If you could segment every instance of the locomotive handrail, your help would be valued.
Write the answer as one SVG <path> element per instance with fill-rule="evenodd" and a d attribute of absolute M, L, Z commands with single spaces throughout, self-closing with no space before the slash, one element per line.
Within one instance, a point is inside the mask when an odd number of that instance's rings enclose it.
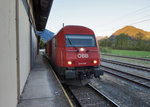
<path fill-rule="evenodd" d="M 87 50 L 87 52 L 98 52 L 98 50 Z M 77 52 L 77 50 L 65 50 L 68 52 Z"/>
<path fill-rule="evenodd" d="M 67 50 L 67 52 L 77 52 L 77 50 Z"/>
<path fill-rule="evenodd" d="M 98 52 L 98 50 L 89 50 L 86 52 Z"/>

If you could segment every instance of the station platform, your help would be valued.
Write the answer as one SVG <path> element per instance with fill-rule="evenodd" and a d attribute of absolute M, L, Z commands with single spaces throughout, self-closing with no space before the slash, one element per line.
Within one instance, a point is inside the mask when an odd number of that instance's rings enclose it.
<path fill-rule="evenodd" d="M 17 107 L 71 107 L 72 105 L 68 97 L 65 92 L 56 76 L 52 70 L 46 62 L 45 64 L 45 61 L 43 57 L 39 55 L 34 66 L 29 75 L 25 86 L 22 94 L 20 98 L 19 105 L 18 103 Z"/>

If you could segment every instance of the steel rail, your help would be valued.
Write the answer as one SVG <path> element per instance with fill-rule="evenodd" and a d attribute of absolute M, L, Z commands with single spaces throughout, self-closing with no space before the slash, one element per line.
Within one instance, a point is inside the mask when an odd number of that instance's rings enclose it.
<path fill-rule="evenodd" d="M 90 83 L 87 84 L 92 88 L 102 96 L 108 101 L 111 103 L 113 103 L 111 104 L 117 107 L 121 107 L 119 105 L 107 96 L 102 92 L 99 90 L 94 86 Z"/>
<path fill-rule="evenodd" d="M 150 67 L 147 67 L 133 64 L 123 62 L 119 61 L 110 60 L 102 58 L 101 57 L 101 61 L 105 62 L 119 65 L 128 67 L 140 70 L 144 70 L 145 71 L 150 72 Z"/>
<path fill-rule="evenodd" d="M 126 56 L 114 55 L 106 54 L 102 54 L 100 55 L 109 56 L 117 57 L 124 58 L 133 59 L 145 61 L 150 61 L 150 59 L 146 58 L 142 58 L 132 57 Z"/>
<path fill-rule="evenodd" d="M 123 71 L 112 68 L 105 66 L 101 65 L 101 70 L 103 70 L 103 71 L 116 76 L 127 80 L 135 83 L 139 85 L 141 85 L 145 87 L 150 88 L 150 79 L 145 78 L 135 75 L 125 72 L 123 72 Z M 140 81 L 145 81 L 143 83 Z"/>
<path fill-rule="evenodd" d="M 109 107 L 111 106 L 114 107 L 121 107 L 112 100 L 104 94 L 97 89 L 93 85 L 89 83 L 87 86 L 82 86 L 81 90 L 80 88 L 75 89 L 76 91 L 69 86 L 69 90 L 71 93 L 73 97 L 74 97 L 78 104 L 79 105 L 82 107 L 83 106 L 95 106 L 95 103 L 88 103 L 86 104 L 84 103 L 88 101 L 91 102 L 89 99 L 97 100 L 96 103 L 97 104 L 99 105 L 101 102 L 103 105 L 104 101 L 106 105 L 109 104 Z M 86 97 L 84 96 L 87 95 L 89 94 L 90 98 L 87 96 L 87 98 L 82 98 L 82 96 Z M 99 101 L 96 96 L 100 97 Z M 83 93 L 81 92 L 84 91 Z M 92 97 L 94 96 L 95 98 Z M 88 92 L 87 90 L 88 88 Z"/>
<path fill-rule="evenodd" d="M 78 99 L 67 85 L 63 85 L 66 91 L 67 90 L 66 92 L 70 95 L 67 96 L 71 96 L 73 97 L 69 99 L 72 99 L 74 102 L 74 104 L 75 102 L 77 107 L 82 107 L 82 106 L 79 100 Z"/>

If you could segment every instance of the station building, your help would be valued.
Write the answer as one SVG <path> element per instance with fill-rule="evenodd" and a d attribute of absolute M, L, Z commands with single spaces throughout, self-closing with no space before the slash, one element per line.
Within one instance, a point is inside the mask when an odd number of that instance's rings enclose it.
<path fill-rule="evenodd" d="M 16 107 L 17 104 L 26 82 L 28 76 L 30 72 L 38 54 L 38 49 L 39 37 L 36 32 L 39 31 L 43 31 L 45 28 L 46 24 L 52 4 L 53 0 L 2 0 L 0 4 L 0 11 L 1 15 L 0 16 L 0 27 L 1 31 L 0 38 L 0 107 Z"/>

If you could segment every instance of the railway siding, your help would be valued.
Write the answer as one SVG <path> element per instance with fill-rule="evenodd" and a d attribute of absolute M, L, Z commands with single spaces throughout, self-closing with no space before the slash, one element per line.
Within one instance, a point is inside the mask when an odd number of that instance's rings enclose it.
<path fill-rule="evenodd" d="M 125 79 L 117 78 L 116 76 L 110 75 L 106 73 L 105 72 L 104 77 L 103 75 L 99 81 L 99 79 L 95 79 L 91 80 L 91 83 L 99 90 L 118 104 L 119 106 L 124 107 L 149 107 L 150 105 L 150 94 L 149 89 L 144 87 L 140 87 L 131 82 L 125 81 L 123 80 Z"/>
<path fill-rule="evenodd" d="M 98 107 L 96 106 L 105 107 L 119 107 L 119 105 L 118 105 L 107 97 L 106 96 L 106 95 L 100 93 L 100 91 L 93 86 L 91 85 L 93 84 L 88 84 L 90 85 L 79 87 L 73 86 L 69 86 L 70 91 L 72 92 L 73 96 L 75 96 L 78 101 L 82 107 L 92 107 L 90 106 L 95 107 L 95 106 Z"/>
<path fill-rule="evenodd" d="M 101 66 L 101 69 L 108 73 L 116 76 L 127 80 L 135 83 L 139 85 L 143 85 L 142 86 L 150 88 L 150 79 L 148 79 L 138 76 L 128 73 L 120 71 L 122 70 L 117 70 L 109 67 L 103 66 Z"/>
<path fill-rule="evenodd" d="M 142 70 L 149 72 L 150 72 L 150 67 L 142 66 L 134 64 L 132 64 L 120 61 L 110 60 L 102 58 L 101 57 L 101 61 L 114 64 L 128 67 Z"/>
<path fill-rule="evenodd" d="M 146 67 L 150 67 L 150 61 L 140 60 L 133 59 L 127 58 L 118 57 L 110 56 L 101 55 L 101 58 L 108 59 L 106 60 L 111 60 L 123 62 L 127 63 L 132 64 L 138 65 Z"/>
<path fill-rule="evenodd" d="M 109 67 L 114 69 L 119 70 L 123 72 L 133 74 L 133 75 L 142 77 L 148 79 L 150 78 L 150 72 L 149 72 L 142 70 L 129 67 L 118 64 L 114 64 L 107 62 L 103 62 L 102 60 L 101 65 L 104 66 Z"/>
<path fill-rule="evenodd" d="M 116 55 L 104 54 L 100 54 L 106 56 L 117 57 L 130 59 L 140 60 L 145 61 L 150 61 L 150 59 L 146 58 L 142 58 L 132 57 L 124 56 Z"/>

